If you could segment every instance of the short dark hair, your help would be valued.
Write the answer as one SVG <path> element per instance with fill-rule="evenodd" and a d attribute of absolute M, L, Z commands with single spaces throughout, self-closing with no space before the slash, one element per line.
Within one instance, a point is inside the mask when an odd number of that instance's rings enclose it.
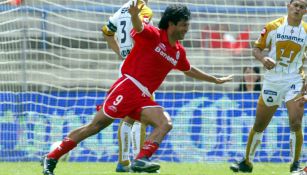
<path fill-rule="evenodd" d="M 178 22 L 182 20 L 189 21 L 191 17 L 191 13 L 187 6 L 183 5 L 169 5 L 165 10 L 162 16 L 158 26 L 161 29 L 167 29 L 168 27 L 168 23 L 171 22 L 177 25 Z"/>

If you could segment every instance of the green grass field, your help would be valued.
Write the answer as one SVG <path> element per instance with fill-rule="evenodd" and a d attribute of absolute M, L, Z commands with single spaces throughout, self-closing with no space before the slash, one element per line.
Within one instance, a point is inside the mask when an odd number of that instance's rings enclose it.
<path fill-rule="evenodd" d="M 161 169 L 159 175 L 243 175 L 243 173 L 232 173 L 229 169 L 230 164 L 222 163 L 182 163 L 166 163 L 162 162 L 161 165 Z M 59 162 L 55 171 L 55 175 L 116 175 L 133 174 L 131 173 L 114 173 L 116 163 L 81 163 Z M 42 167 L 36 162 L 21 163 L 19 162 L 17 163 L 0 163 L 0 175 L 41 175 Z M 250 175 L 289 175 L 289 164 L 285 163 L 254 163 L 254 172 Z"/>

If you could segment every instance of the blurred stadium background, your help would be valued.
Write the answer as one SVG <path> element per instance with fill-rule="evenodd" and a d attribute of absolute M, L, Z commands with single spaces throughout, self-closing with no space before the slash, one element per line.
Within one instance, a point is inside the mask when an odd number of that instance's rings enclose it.
<path fill-rule="evenodd" d="M 100 28 L 108 19 L 126 0 L 24 0 L 20 6 L 13 6 L 6 1 L 0 0 L 0 146 L 0 162 L 35 161 L 48 152 L 52 143 L 63 139 L 69 131 L 90 121 L 95 111 L 95 105 L 102 103 L 107 90 L 117 77 L 120 61 L 107 45 L 101 34 Z M 154 25 L 158 24 L 161 13 L 167 5 L 180 3 L 189 6 L 193 14 L 190 31 L 183 42 L 191 63 L 209 73 L 217 75 L 235 74 L 234 81 L 221 86 L 197 81 L 184 77 L 182 73 L 173 70 L 156 94 L 156 99 L 172 116 L 174 127 L 161 146 L 154 158 L 159 161 L 182 162 L 231 162 L 241 157 L 244 152 L 249 130 L 254 120 L 256 104 L 259 92 L 240 92 L 236 90 L 242 80 L 243 67 L 258 66 L 264 71 L 260 64 L 251 55 L 252 44 L 258 37 L 265 23 L 286 14 L 286 0 L 149 0 L 149 6 L 154 10 Z M 288 119 L 286 109 L 281 106 L 265 133 L 262 144 L 255 158 L 257 162 L 290 162 Z M 71 152 L 69 160 L 81 162 L 113 162 L 117 160 L 117 130 L 118 120 L 112 126 L 81 143 L 78 148 Z M 307 152 L 303 149 L 302 160 L 306 161 Z"/>

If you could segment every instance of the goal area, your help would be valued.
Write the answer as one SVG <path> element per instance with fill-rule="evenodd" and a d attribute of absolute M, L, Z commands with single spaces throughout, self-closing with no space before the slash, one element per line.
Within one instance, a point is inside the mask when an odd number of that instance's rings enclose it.
<path fill-rule="evenodd" d="M 0 162 L 19 161 L 35 161 L 48 152 L 52 143 L 60 141 L 72 130 L 91 121 L 96 111 L 96 105 L 102 103 L 108 90 L 117 77 L 121 61 L 108 46 L 102 35 L 101 28 L 112 14 L 128 0 L 25 0 L 19 5 L 11 5 L 7 0 L 0 0 Z M 261 76 L 264 71 L 263 66 L 253 58 L 251 51 L 254 42 L 259 36 L 265 23 L 287 14 L 286 1 L 271 0 L 149 0 L 149 6 L 154 11 L 153 24 L 157 26 L 162 12 L 169 5 L 178 3 L 187 5 L 192 13 L 190 29 L 182 43 L 186 47 L 187 56 L 192 65 L 210 74 L 221 76 L 234 75 L 234 81 L 221 85 L 217 85 L 188 78 L 178 71 L 171 72 L 156 93 L 156 100 L 170 114 L 173 121 L 173 130 L 168 134 L 153 158 L 159 161 L 182 162 L 230 162 L 240 159 L 244 154 L 249 131 L 254 121 L 259 91 L 250 92 L 238 90 L 243 81 L 243 72 L 246 67 L 257 67 L 260 71 L 257 75 Z M 255 157 L 255 162 L 287 162 L 291 161 L 289 141 L 290 132 L 286 108 L 282 105 L 278 110 L 266 130 L 260 147 Z M 83 141 L 69 155 L 69 161 L 110 162 L 117 161 L 118 154 L 117 131 L 119 120 L 98 134 Z M 307 153 L 303 148 L 301 160 L 306 161 Z M 303 120 L 304 127 L 307 121 Z"/>

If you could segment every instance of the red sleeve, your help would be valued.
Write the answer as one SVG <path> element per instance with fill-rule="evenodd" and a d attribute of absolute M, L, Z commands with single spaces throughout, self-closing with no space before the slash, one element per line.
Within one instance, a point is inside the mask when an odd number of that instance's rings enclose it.
<path fill-rule="evenodd" d="M 189 71 L 191 68 L 190 64 L 186 56 L 186 53 L 184 49 L 182 47 L 180 50 L 180 55 L 179 60 L 175 68 L 176 69 L 180 70 L 181 71 Z"/>
<path fill-rule="evenodd" d="M 151 25 L 148 25 L 144 24 L 144 27 L 142 31 L 138 33 L 133 29 L 132 29 L 130 33 L 131 37 L 136 41 L 134 42 L 143 42 L 145 44 L 149 42 L 147 41 L 152 41 L 158 39 L 159 39 L 159 34 L 160 36 L 159 29 Z"/>

